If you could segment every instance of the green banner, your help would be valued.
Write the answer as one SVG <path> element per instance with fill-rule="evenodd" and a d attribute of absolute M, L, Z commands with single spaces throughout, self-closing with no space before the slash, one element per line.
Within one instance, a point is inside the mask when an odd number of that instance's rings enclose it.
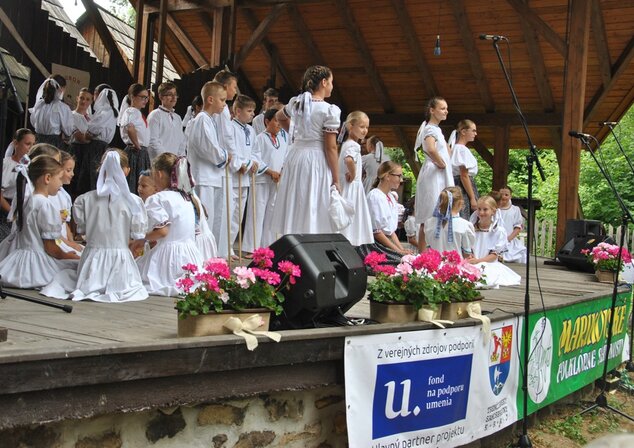
<path fill-rule="evenodd" d="M 528 390 L 529 394 L 528 410 L 529 414 L 558 400 L 591 383 L 602 376 L 604 365 L 612 299 L 611 295 L 560 308 L 530 315 L 529 326 L 530 355 L 528 373 Z M 632 291 L 618 294 L 613 321 L 613 334 L 608 360 L 608 372 L 620 364 L 625 343 L 632 302 Z M 518 390 L 517 404 L 520 415 L 523 408 L 523 394 Z M 525 344 L 522 342 L 520 360 L 524 359 L 523 351 Z"/>

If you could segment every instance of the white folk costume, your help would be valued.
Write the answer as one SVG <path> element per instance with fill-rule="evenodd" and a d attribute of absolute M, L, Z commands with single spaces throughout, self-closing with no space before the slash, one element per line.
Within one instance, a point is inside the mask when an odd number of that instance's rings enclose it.
<path fill-rule="evenodd" d="M 417 181 L 417 185 L 415 207 L 415 215 L 417 224 L 424 224 L 426 220 L 433 216 L 436 203 L 441 191 L 447 187 L 454 186 L 452 173 L 451 162 L 445 140 L 441 130 L 438 125 L 428 123 L 420 130 L 415 147 L 417 148 L 422 144 L 423 150 L 427 155 L 427 146 L 425 140 L 428 137 L 432 137 L 436 142 L 436 150 L 445 163 L 445 168 L 439 169 L 428 154 L 420 170 Z"/>
<path fill-rule="evenodd" d="M 126 145 L 125 152 L 129 160 L 130 171 L 127 177 L 129 188 L 131 192 L 136 192 L 138 184 L 139 172 L 149 169 L 151 165 L 147 148 L 150 141 L 150 131 L 146 120 L 141 111 L 131 106 L 124 109 L 119 118 L 120 135 L 123 141 Z M 128 131 L 128 126 L 133 126 L 136 130 L 138 143 L 141 149 L 136 148 L 129 136 Z"/>
<path fill-rule="evenodd" d="M 77 165 L 78 169 L 76 191 L 78 195 L 95 189 L 97 184 L 98 168 L 105 151 L 114 138 L 116 131 L 119 102 L 116 93 L 111 88 L 104 88 L 99 94 L 94 104 L 94 111 L 89 122 L 87 131 L 92 139 L 90 143 L 85 146 L 85 151 Z"/>
<path fill-rule="evenodd" d="M 76 140 L 74 135 L 74 133 L 69 142 L 68 151 L 75 159 L 76 173 L 81 169 L 83 162 L 83 158 L 86 153 L 90 143 L 81 143 Z M 75 130 L 85 135 L 88 131 L 88 127 L 91 116 L 90 107 L 86 114 L 82 114 L 76 111 L 72 111 L 72 115 L 74 122 Z M 79 176 L 77 175 L 72 178 L 70 186 L 68 188 L 70 192 L 74 195 L 77 193 L 77 185 L 79 181 Z"/>
<path fill-rule="evenodd" d="M 252 126 L 255 132 L 256 136 L 264 132 L 265 132 L 266 128 L 264 121 L 264 117 L 265 111 L 263 111 L 252 119 Z"/>
<path fill-rule="evenodd" d="M 339 177 L 342 188 L 341 196 L 346 200 L 353 204 L 355 211 L 354 217 L 350 225 L 341 230 L 341 233 L 350 241 L 353 246 L 357 246 L 374 243 L 374 239 L 371 220 L 366 197 L 362 180 L 362 167 L 360 149 L 360 145 L 350 138 L 342 144 L 339 160 Z M 346 173 L 348 172 L 345 159 L 350 157 L 355 164 L 355 177 L 350 183 L 346 179 Z"/>
<path fill-rule="evenodd" d="M 196 185 L 195 189 L 208 215 L 208 225 L 214 235 L 215 241 L 219 241 L 222 217 L 226 201 L 223 184 L 224 169 L 228 158 L 228 153 L 220 144 L 218 138 L 217 124 L 211 115 L 203 110 L 188 124 L 188 145 L 187 156 Z"/>
<path fill-rule="evenodd" d="M 398 226 L 400 206 L 397 193 L 392 191 L 387 194 L 382 191 L 378 188 L 373 188 L 367 196 L 367 202 L 371 220 L 371 226 L 373 235 L 381 232 L 389 238 L 396 232 Z M 399 264 L 403 255 L 385 246 L 374 239 L 374 244 L 360 246 L 357 250 L 363 258 L 371 252 L 379 252 L 386 255 L 388 264 Z"/>
<path fill-rule="evenodd" d="M 507 249 L 507 234 L 503 227 L 495 223 L 490 226 L 490 229 L 481 229 L 476 227 L 474 250 L 473 254 L 475 258 L 482 258 L 492 253 L 499 257 L 503 256 Z M 496 259 L 494 262 L 482 262 L 475 265 L 482 268 L 485 278 L 487 287 L 496 289 L 500 286 L 512 286 L 519 285 L 522 277 Z"/>
<path fill-rule="evenodd" d="M 247 204 L 246 222 L 242 247 L 243 251 L 251 252 L 260 247 L 266 247 L 273 243 L 277 238 L 276 234 L 271 230 L 271 221 L 273 216 L 276 196 L 279 184 L 274 182 L 270 176 L 264 172 L 268 169 L 280 173 L 287 155 L 288 141 L 288 134 L 281 129 L 277 135 L 273 135 L 266 131 L 257 136 L 253 150 L 255 158 L 260 165 L 256 179 L 256 185 L 251 187 Z M 254 191 L 256 204 L 255 217 L 255 241 L 253 230 L 254 210 L 253 212 Z"/>
<path fill-rule="evenodd" d="M 23 228 L 16 233 L 15 248 L 0 263 L 0 273 L 2 284 L 6 286 L 20 288 L 39 288 L 48 284 L 58 272 L 66 268 L 76 268 L 78 260 L 58 260 L 47 254 L 44 248 L 43 240 L 54 240 L 60 237 L 60 220 L 59 213 L 50 202 L 48 198 L 40 194 L 34 194 L 23 204 L 24 218 Z"/>
<path fill-rule="evenodd" d="M 457 215 L 453 215 L 452 211 L 453 203 L 453 198 L 451 193 L 447 192 L 449 198 L 446 213 L 442 214 L 439 209 L 440 199 L 438 199 L 433 216 L 427 219 L 424 223 L 424 229 L 426 242 L 427 246 L 432 248 L 440 252 L 456 250 L 461 257 L 472 254 L 475 241 L 475 230 L 473 224 Z"/>
<path fill-rule="evenodd" d="M 62 134 L 66 136 L 71 136 L 75 129 L 71 109 L 63 100 L 63 90 L 53 78 L 47 78 L 40 87 L 36 95 L 36 101 L 33 107 L 29 109 L 30 115 L 30 121 L 37 135 L 37 143 L 48 143 L 60 149 L 65 149 L 66 146 L 63 141 Z M 48 82 L 56 88 L 56 95 L 50 103 L 46 103 L 44 99 L 44 87 Z"/>
<path fill-rule="evenodd" d="M 415 238 L 418 242 L 418 237 L 420 226 L 416 224 L 415 216 L 411 215 L 407 217 L 404 223 L 404 228 L 407 238 Z"/>
<path fill-rule="evenodd" d="M 150 133 L 150 138 L 148 147 L 148 151 L 151 162 L 159 155 L 165 152 L 172 153 L 179 156 L 184 156 L 186 143 L 183 128 L 182 118 L 173 110 L 170 110 L 162 106 L 160 106 L 149 114 L 147 120 Z"/>
<path fill-rule="evenodd" d="M 149 296 L 141 280 L 140 272 L 128 247 L 129 240 L 144 238 L 147 227 L 147 217 L 141 199 L 137 196 L 130 193 L 120 163 L 119 155 L 114 151 L 110 151 L 106 157 L 99 174 L 97 189 L 89 192 L 78 197 L 73 207 L 73 211 L 78 233 L 86 235 L 86 244 L 77 271 L 65 270 L 56 275 L 55 280 L 41 291 L 47 296 L 61 298 L 71 298 L 76 301 L 88 299 L 99 302 L 116 303 L 143 300 Z"/>
<path fill-rule="evenodd" d="M 507 234 L 510 235 L 514 230 L 516 228 L 522 229 L 523 227 L 524 219 L 519 208 L 511 204 L 507 209 L 499 208 L 498 209 L 501 219 L 501 224 L 504 228 Z M 526 261 L 527 251 L 522 241 L 517 237 L 508 243 L 508 250 L 504 254 L 504 262 L 515 262 L 525 264 L 527 260 Z"/>
<path fill-rule="evenodd" d="M 176 281 L 183 275 L 182 266 L 190 263 L 201 265 L 203 260 L 195 240 L 196 227 L 194 207 L 191 200 L 187 200 L 183 197 L 184 193 L 178 191 L 164 190 L 149 196 L 145 203 L 150 229 L 169 226 L 169 233 L 164 237 L 159 239 L 155 247 L 151 249 L 147 255 L 142 257 L 137 260 L 144 285 L 151 295 L 177 296 L 179 292 L 175 285 Z"/>
<path fill-rule="evenodd" d="M 331 105 L 324 101 L 312 99 L 311 94 L 307 92 L 299 96 L 292 98 L 282 111 L 291 119 L 291 143 L 281 179 L 271 226 L 273 231 L 280 235 L 295 233 L 307 233 L 312 234 L 333 232 L 328 212 L 332 176 L 326 160 L 324 142 L 324 133 L 337 133 L 340 125 L 340 109 L 335 105 Z"/>
<path fill-rule="evenodd" d="M 386 161 L 390 161 L 391 159 L 384 151 L 383 143 L 379 141 L 376 145 L 375 151 L 371 153 L 362 156 L 363 184 L 366 194 L 370 192 L 374 187 L 373 185 L 378 173 L 378 168 L 380 164 Z"/>
<path fill-rule="evenodd" d="M 58 215 L 60 219 L 60 227 L 61 237 L 68 239 L 69 237 L 67 225 L 71 222 L 71 218 L 72 200 L 68 192 L 66 192 L 62 187 L 55 196 L 49 196 L 49 199 L 58 212 Z M 61 238 L 55 242 L 66 253 L 73 252 L 80 256 L 82 251 L 78 251 L 61 240 Z"/>
<path fill-rule="evenodd" d="M 461 188 L 463 196 L 463 206 L 460 213 L 461 217 L 468 220 L 472 211 L 470 205 L 470 200 L 466 190 L 461 181 L 460 172 L 461 167 L 464 167 L 468 172 L 469 180 L 477 201 L 479 194 L 474 179 L 478 171 L 478 162 L 469 149 L 464 145 L 457 143 L 453 145 L 453 149 L 451 159 L 452 172 L 455 185 Z"/>
<path fill-rule="evenodd" d="M 1 189 L 3 198 L 8 202 L 11 203 L 16 194 L 16 184 L 17 172 L 14 171 L 19 162 L 15 162 L 11 156 L 7 156 L 3 159 L 2 174 L 2 182 Z M 8 212 L 0 209 L 0 241 L 1 241 L 8 237 L 11 232 L 11 224 L 8 220 Z"/>

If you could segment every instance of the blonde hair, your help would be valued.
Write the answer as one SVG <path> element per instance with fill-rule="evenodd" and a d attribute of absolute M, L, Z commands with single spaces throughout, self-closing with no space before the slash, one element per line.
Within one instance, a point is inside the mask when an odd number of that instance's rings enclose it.
<path fill-rule="evenodd" d="M 485 195 L 480 197 L 477 202 L 478 204 L 482 203 L 487 205 L 495 211 L 498 207 L 497 201 L 493 197 L 489 195 Z"/>
<path fill-rule="evenodd" d="M 348 114 L 346 118 L 345 125 L 348 130 L 352 126 L 356 124 L 360 121 L 366 118 L 369 122 L 369 118 L 368 116 L 365 112 L 358 110 L 357 110 Z"/>
<path fill-rule="evenodd" d="M 439 210 L 442 215 L 446 214 L 449 203 L 449 197 L 448 193 L 451 193 L 453 199 L 452 206 L 452 212 L 458 212 L 462 207 L 463 196 L 460 187 L 453 187 L 448 187 L 441 191 L 439 198 Z"/>
<path fill-rule="evenodd" d="M 475 127 L 475 123 L 471 120 L 467 119 L 464 119 L 457 123 L 456 128 L 457 133 L 459 133 L 464 130 L 468 130 L 474 127 Z"/>
<path fill-rule="evenodd" d="M 255 109 L 256 104 L 254 100 L 248 96 L 243 94 L 239 94 L 236 98 L 233 104 L 234 110 L 238 108 L 243 109 L 250 107 L 254 107 Z"/>
<path fill-rule="evenodd" d="M 45 175 L 55 175 L 59 173 L 63 170 L 62 164 L 52 156 L 48 155 L 40 155 L 33 158 L 28 165 L 28 176 L 33 184 L 41 177 Z M 17 174 L 16 183 L 16 204 L 15 217 L 18 230 L 22 230 L 24 222 L 24 209 L 25 193 L 26 179 L 21 172 Z"/>
<path fill-rule="evenodd" d="M 391 161 L 387 161 L 382 163 L 379 167 L 377 171 L 377 176 L 373 183 L 373 188 L 376 188 L 382 179 L 384 178 L 394 170 L 402 167 L 401 165 L 395 162 Z"/>
<path fill-rule="evenodd" d="M 203 105 L 207 98 L 211 96 L 213 97 L 217 95 L 222 91 L 227 91 L 224 85 L 218 82 L 214 81 L 209 81 L 202 86 L 201 92 L 201 96 L 203 100 Z"/>

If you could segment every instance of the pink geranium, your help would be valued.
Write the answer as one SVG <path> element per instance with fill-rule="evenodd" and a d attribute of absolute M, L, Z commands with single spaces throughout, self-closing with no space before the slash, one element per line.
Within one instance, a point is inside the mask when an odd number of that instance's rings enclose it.
<path fill-rule="evenodd" d="M 437 251 L 433 249 L 427 249 L 416 257 L 413 261 L 412 265 L 414 269 L 419 270 L 423 269 L 429 273 L 434 272 L 438 269 L 442 261 L 441 254 Z"/>
<path fill-rule="evenodd" d="M 274 257 L 274 252 L 270 248 L 266 247 L 264 248 L 260 248 L 256 249 L 253 253 L 253 260 L 256 265 L 261 268 L 271 268 L 273 264 L 272 260 Z"/>
<path fill-rule="evenodd" d="M 299 266 L 287 260 L 278 262 L 278 269 L 283 273 L 289 276 L 289 284 L 295 284 L 297 278 L 301 276 L 301 270 Z"/>
<path fill-rule="evenodd" d="M 371 252 L 366 256 L 363 263 L 373 269 L 376 269 L 376 266 L 380 265 L 382 263 L 386 262 L 387 260 L 386 254 L 373 251 L 374 252 Z"/>
<path fill-rule="evenodd" d="M 617 245 L 601 242 L 590 250 L 584 249 L 580 252 L 585 255 L 590 262 L 594 264 L 597 270 L 616 272 L 618 268 L 618 264 L 619 246 Z M 632 260 L 631 255 L 626 248 L 622 248 L 621 253 L 621 271 L 625 264 L 631 263 Z"/>

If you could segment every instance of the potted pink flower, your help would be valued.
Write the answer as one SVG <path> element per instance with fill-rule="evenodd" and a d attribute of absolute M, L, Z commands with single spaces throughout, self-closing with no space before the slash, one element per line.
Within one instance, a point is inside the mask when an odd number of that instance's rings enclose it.
<path fill-rule="evenodd" d="M 613 283 L 615 275 L 618 275 L 618 263 L 619 247 L 618 245 L 601 242 L 590 250 L 586 249 L 581 251 L 595 267 L 597 279 L 601 282 Z M 621 272 L 624 266 L 632 261 L 631 255 L 626 248 L 622 248 L 621 255 Z"/>
<path fill-rule="evenodd" d="M 268 328 L 268 320 L 271 312 L 279 315 L 283 311 L 282 304 L 284 300 L 282 289 L 290 287 L 301 274 L 300 267 L 288 261 L 280 261 L 275 267 L 273 263 L 274 253 L 270 248 L 260 248 L 253 252 L 253 262 L 250 267 L 236 266 L 232 271 L 224 258 L 213 258 L 208 260 L 201 266 L 190 264 L 183 266 L 184 274 L 177 282 L 176 286 L 182 292 L 175 302 L 179 320 L 179 336 L 200 335 L 208 330 L 218 333 L 230 332 L 222 329 L 223 322 L 232 314 L 243 313 L 250 315 L 257 313 L 263 316 L 262 326 Z M 214 322 L 205 325 L 199 322 Z M 200 316 L 209 316 L 201 319 Z"/>

